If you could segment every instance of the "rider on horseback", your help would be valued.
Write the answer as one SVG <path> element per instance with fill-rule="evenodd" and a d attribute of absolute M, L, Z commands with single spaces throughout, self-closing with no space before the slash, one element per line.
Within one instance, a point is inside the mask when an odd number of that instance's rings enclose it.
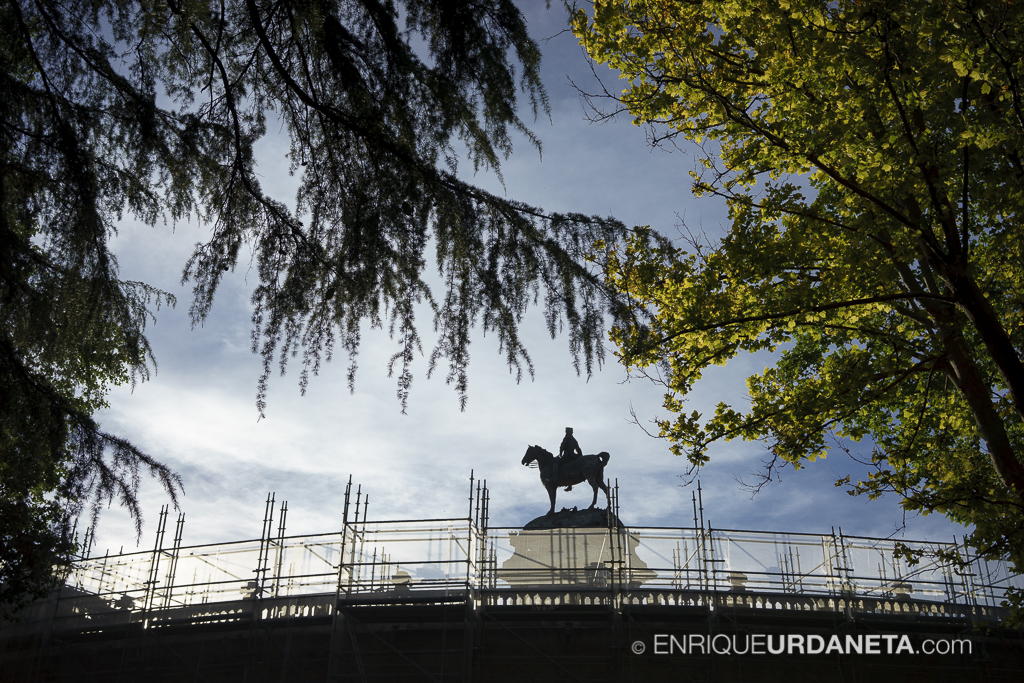
<path fill-rule="evenodd" d="M 562 474 L 556 474 L 559 461 L 564 460 L 539 446 L 529 445 L 522 461 L 522 465 L 527 466 L 536 463 L 539 469 L 540 479 L 548 493 L 550 501 L 549 515 L 555 513 L 557 487 L 585 482 L 592 487 L 594 494 L 590 509 L 595 508 L 599 489 L 603 491 L 610 506 L 610 494 L 608 485 L 604 481 L 604 469 L 610 459 L 610 453 L 603 451 L 597 454 L 585 455 L 572 458 L 570 467 L 566 467 Z M 569 452 L 575 456 L 579 453 Z"/>
<path fill-rule="evenodd" d="M 564 437 L 561 443 L 559 451 L 559 460 L 555 460 L 554 474 L 557 482 L 558 469 L 560 462 L 570 462 L 583 455 L 580 446 L 574 437 L 572 428 L 566 428 Z M 571 491 L 573 486 L 569 485 L 564 491 Z"/>

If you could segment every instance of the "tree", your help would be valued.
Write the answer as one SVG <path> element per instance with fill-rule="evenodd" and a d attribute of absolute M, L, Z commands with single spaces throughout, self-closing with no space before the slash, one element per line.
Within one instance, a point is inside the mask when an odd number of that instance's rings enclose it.
<path fill-rule="evenodd" d="M 101 431 L 91 414 L 106 405 L 104 398 L 108 385 L 133 382 L 148 375 L 149 348 L 142 333 L 150 302 L 159 307 L 166 295 L 140 283 L 103 281 L 82 264 L 71 264 L 33 243 L 38 231 L 25 228 L 29 223 L 5 222 L 2 296 L 0 312 L 4 333 L 0 340 L 0 386 L 5 387 L 0 400 L 0 616 L 21 606 L 26 600 L 44 595 L 60 581 L 70 557 L 80 550 L 70 527 L 89 502 L 94 522 L 101 503 L 117 498 L 133 515 L 140 531 L 141 522 L 136 495 L 140 467 L 157 477 L 175 501 L 180 482 L 178 476 L 123 439 Z M 4 219 L 24 217 L 24 207 L 5 202 Z"/>
<path fill-rule="evenodd" d="M 398 345 L 387 370 L 397 375 L 397 393 L 404 411 L 412 379 L 411 364 L 422 345 L 414 314 L 419 303 L 430 307 L 438 339 L 429 356 L 428 374 L 446 362 L 448 379 L 464 405 L 472 327 L 495 333 L 508 364 L 521 377 L 533 369 L 517 330 L 526 307 L 541 300 L 552 335 L 565 325 L 578 371 L 602 362 L 603 280 L 584 261 L 594 242 L 621 234 L 618 222 L 574 214 L 557 215 L 483 191 L 458 177 L 462 150 L 476 169 L 497 170 L 518 132 L 540 148 L 517 111 L 517 90 L 524 92 L 535 116 L 548 107 L 538 73 L 540 53 L 511 0 L 454 3 L 441 0 L 172 0 L 156 3 L 145 0 L 14 0 L 0 8 L 0 47 L 4 97 L 0 105 L 4 317 L 18 317 L 20 328 L 4 327 L 3 374 L 17 384 L 10 427 L 5 423 L 4 459 L 25 473 L 26 484 L 3 496 L 34 501 L 35 511 L 55 500 L 78 501 L 87 482 L 111 462 L 126 467 L 100 495 L 115 492 L 133 506 L 138 466 L 149 466 L 173 492 L 174 476 L 127 442 L 102 433 L 90 417 L 108 384 L 145 373 L 149 360 L 143 329 L 148 305 L 164 295 L 142 285 L 120 281 L 107 241 L 125 212 L 146 223 L 195 219 L 210 228 L 185 267 L 183 280 L 193 283 L 192 321 L 199 325 L 209 314 L 220 279 L 248 248 L 260 279 L 253 293 L 253 350 L 264 358 L 256 405 L 262 414 L 270 372 L 300 354 L 302 388 L 339 347 L 349 358 L 348 386 L 353 387 L 362 326 L 387 327 Z M 291 140 L 288 168 L 302 177 L 294 208 L 267 194 L 258 182 L 254 146 L 270 124 L 281 125 Z M 444 289 L 435 293 L 424 278 L 431 250 Z M 26 298 L 50 307 L 49 318 L 24 315 Z M 58 322 L 72 304 L 81 306 L 70 328 Z"/>
<path fill-rule="evenodd" d="M 53 217 L 40 207 L 41 195 L 60 182 L 60 174 L 46 179 L 39 147 L 30 123 L 32 116 L 15 94 L 33 79 L 29 55 L 11 34 L 12 8 L 6 5 L 0 9 L 0 50 L 5 96 L 0 103 L 0 119 L 4 138 L 0 153 L 0 399 L 0 616 L 9 616 L 29 599 L 42 596 L 58 584 L 71 557 L 80 550 L 71 525 L 89 503 L 94 522 L 101 504 L 116 498 L 130 510 L 142 530 L 136 494 L 140 468 L 145 468 L 162 482 L 174 501 L 180 482 L 176 475 L 121 438 L 103 432 L 91 415 L 104 405 L 107 386 L 147 378 L 149 347 L 142 333 L 150 304 L 173 303 L 172 298 L 143 284 L 117 281 L 111 257 L 87 229 L 64 232 L 48 221 Z M 27 133 L 18 139 L 11 130 Z M 75 207 L 60 207 L 70 213 Z"/>
<path fill-rule="evenodd" d="M 703 144 L 702 171 L 694 174 L 694 191 L 726 198 L 732 227 L 721 241 L 684 251 L 648 229 L 637 229 L 625 244 L 609 245 L 608 278 L 646 317 L 611 332 L 623 361 L 632 368 L 660 367 L 667 389 L 665 407 L 677 416 L 659 421 L 660 433 L 695 464 L 707 462 L 707 445 L 722 438 L 769 439 L 776 461 L 797 466 L 823 456 L 835 442 L 849 448 L 862 439 L 874 470 L 866 481 L 850 482 L 853 493 L 898 492 L 907 510 L 938 511 L 975 528 L 969 541 L 989 556 L 1008 558 L 1024 571 L 1024 368 L 1020 361 L 1024 340 L 1024 188 L 1022 91 L 1024 15 L 1012 2 L 779 1 L 755 6 L 739 0 L 598 2 L 591 21 L 581 9 L 573 16 L 573 29 L 593 59 L 619 70 L 627 84 L 619 100 L 639 124 L 650 124 L 655 144 L 682 138 Z M 775 351 L 777 364 L 748 379 L 749 411 L 721 404 L 708 419 L 684 409 L 684 399 L 705 368 L 726 363 L 740 352 Z"/>

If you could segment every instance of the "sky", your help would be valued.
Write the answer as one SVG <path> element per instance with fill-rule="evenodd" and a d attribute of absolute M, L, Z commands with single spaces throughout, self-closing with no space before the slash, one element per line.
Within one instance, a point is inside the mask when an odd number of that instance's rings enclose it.
<path fill-rule="evenodd" d="M 691 526 L 693 485 L 686 485 L 687 461 L 670 454 L 667 442 L 650 437 L 630 419 L 632 409 L 644 424 L 661 414 L 662 390 L 642 378 L 629 378 L 608 347 L 605 366 L 589 378 L 574 372 L 567 336 L 549 338 L 539 307 L 528 313 L 523 330 L 536 375 L 518 383 L 503 362 L 496 339 L 476 331 L 470 351 L 469 400 L 464 412 L 443 375 L 426 378 L 427 357 L 418 358 L 406 415 L 401 414 L 395 379 L 387 377 L 387 360 L 398 347 L 383 331 L 365 329 L 354 394 L 345 387 L 346 359 L 326 365 L 301 396 L 297 371 L 271 378 L 265 418 L 259 419 L 255 395 L 262 361 L 250 351 L 250 294 L 258 281 L 245 256 L 223 282 L 206 325 L 193 329 L 189 319 L 190 285 L 180 283 L 183 265 L 204 232 L 194 224 L 147 226 L 125 220 L 112 244 L 123 279 L 144 281 L 177 296 L 177 308 L 160 310 L 147 330 L 159 366 L 149 382 L 114 388 L 98 419 L 105 430 L 122 436 L 181 474 L 185 490 L 178 503 L 185 516 L 184 544 L 192 545 L 258 538 L 268 491 L 289 504 L 288 535 L 340 530 L 344 489 L 350 475 L 369 497 L 370 520 L 457 517 L 467 516 L 470 472 L 489 485 L 491 526 L 518 527 L 548 511 L 548 500 L 536 470 L 519 464 L 528 445 L 538 444 L 556 453 L 565 427 L 572 427 L 584 453 L 610 452 L 606 475 L 619 483 L 620 519 L 629 526 Z M 675 237 L 681 221 L 719 237 L 728 228 L 725 207 L 715 199 L 692 197 L 689 174 L 697 158 L 685 149 L 650 149 L 644 130 L 624 119 L 591 124 L 573 82 L 586 89 L 597 87 L 589 63 L 566 26 L 567 15 L 559 2 L 546 9 L 540 1 L 523 3 L 532 35 L 541 43 L 543 76 L 551 104 L 550 120 L 542 115 L 531 128 L 543 141 L 542 155 L 524 141 L 503 165 L 504 189 L 493 175 L 472 178 L 480 186 L 545 209 L 614 216 L 628 225 L 647 225 Z M 939 516 L 904 518 L 896 499 L 873 501 L 849 496 L 833 482 L 847 474 L 863 476 L 863 468 L 838 452 L 797 472 L 789 470 L 754 497 L 737 482 L 759 470 L 768 453 L 763 443 L 736 441 L 714 445 L 700 477 L 706 518 L 715 528 L 828 533 L 834 525 L 850 535 L 945 541 L 963 532 Z M 159 509 L 170 500 L 152 480 L 144 478 L 140 493 L 144 525 L 140 540 L 127 513 L 115 505 L 101 514 L 93 554 L 152 548 Z M 739 358 L 706 374 L 690 397 L 688 409 L 709 413 L 719 401 L 745 406 L 745 378 L 773 363 L 770 354 Z M 271 135 L 259 144 L 259 171 L 264 189 L 293 206 L 297 179 L 288 175 L 287 140 Z M 591 489 L 586 484 L 558 494 L 557 508 L 590 505 Z M 430 317 L 420 316 L 425 354 L 432 348 Z M 609 89 L 617 87 L 615 75 L 597 68 Z"/>

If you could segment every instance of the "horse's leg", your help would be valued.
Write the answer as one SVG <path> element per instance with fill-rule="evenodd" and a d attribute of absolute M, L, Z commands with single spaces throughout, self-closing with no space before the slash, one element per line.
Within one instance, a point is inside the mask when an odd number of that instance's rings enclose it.
<path fill-rule="evenodd" d="M 599 485 L 604 492 L 606 496 L 606 506 L 610 511 L 610 500 L 609 487 L 605 483 L 602 478 L 599 482 Z M 597 494 L 595 487 L 595 503 Z"/>
<path fill-rule="evenodd" d="M 557 486 L 553 484 L 548 484 L 546 487 L 548 491 L 550 500 L 550 506 L 549 515 L 554 513 L 555 509 L 555 505 L 557 490 Z"/>
<path fill-rule="evenodd" d="M 600 472 L 595 472 L 591 470 L 586 475 L 586 482 L 592 487 L 593 493 L 593 499 L 589 509 L 595 508 L 598 494 L 598 487 L 601 482 L 600 477 L 599 479 Z"/>

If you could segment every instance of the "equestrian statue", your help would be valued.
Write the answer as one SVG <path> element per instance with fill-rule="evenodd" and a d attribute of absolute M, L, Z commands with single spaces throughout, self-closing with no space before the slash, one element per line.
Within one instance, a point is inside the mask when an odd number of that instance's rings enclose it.
<path fill-rule="evenodd" d="M 599 486 L 606 494 L 606 502 L 610 505 L 608 486 L 604 482 L 604 468 L 610 460 L 610 455 L 606 452 L 584 455 L 569 459 L 561 460 L 540 446 L 533 445 L 528 447 L 522 461 L 523 466 L 528 466 L 536 461 L 540 470 L 540 480 L 548 492 L 551 505 L 548 515 L 554 514 L 557 488 L 561 486 L 570 487 L 585 481 L 593 487 L 594 497 L 589 509 L 593 509 L 596 505 Z M 570 436 L 572 431 L 566 430 Z"/>

